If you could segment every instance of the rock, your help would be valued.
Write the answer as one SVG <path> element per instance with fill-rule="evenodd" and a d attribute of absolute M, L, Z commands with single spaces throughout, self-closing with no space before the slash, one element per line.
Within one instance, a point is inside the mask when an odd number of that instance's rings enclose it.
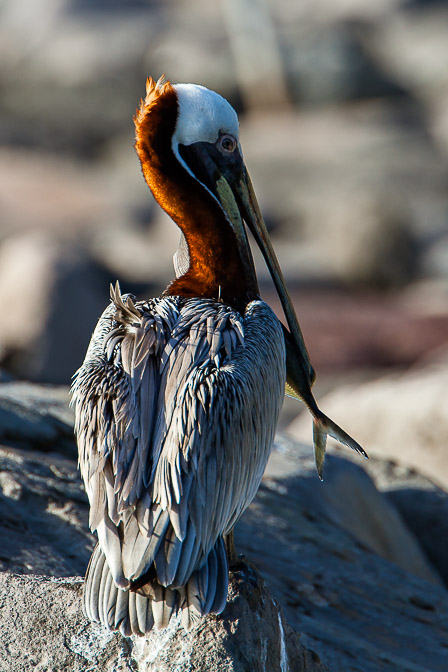
<path fill-rule="evenodd" d="M 45 574 L 56 577 L 84 574 L 95 541 L 88 529 L 88 503 L 76 467 L 77 454 L 73 430 L 73 415 L 68 406 L 68 389 L 40 386 L 33 384 L 14 381 L 0 384 L 0 534 L 2 541 L 0 552 L 0 571 L 29 574 Z"/>
<path fill-rule="evenodd" d="M 448 458 L 446 447 L 448 440 L 448 421 L 443 405 L 448 379 L 448 368 L 444 365 L 434 366 L 402 374 L 389 375 L 364 384 L 356 384 L 340 387 L 319 401 L 321 409 L 359 441 L 370 455 L 391 460 L 421 472 L 444 489 L 448 489 Z M 288 427 L 288 432 L 299 440 L 309 435 L 309 423 L 304 416 L 300 416 Z"/>
<path fill-rule="evenodd" d="M 58 577 L 84 573 L 94 542 L 88 530 L 88 503 L 76 470 L 76 450 L 73 432 L 73 416 L 68 407 L 68 389 L 45 387 L 22 382 L 0 383 L 0 470 L 0 533 L 2 540 L 0 555 L 0 571 L 29 574 L 45 574 Z"/>
<path fill-rule="evenodd" d="M 402 481 L 399 485 L 395 483 L 393 488 L 385 492 L 389 500 L 399 512 L 407 527 L 415 535 L 429 560 L 436 569 L 447 587 L 448 585 L 448 547 L 446 543 L 448 536 L 448 497 L 447 493 L 430 482 L 423 489 L 420 484 L 415 485 L 410 478 L 406 485 Z"/>
<path fill-rule="evenodd" d="M 74 672 L 86 672 L 93 669 L 103 672 L 112 672 L 119 669 L 123 672 L 131 672 L 130 647 L 127 641 L 95 624 L 88 624 L 81 611 L 82 578 L 58 579 L 36 576 L 30 577 L 0 574 L 0 603 L 2 607 L 0 618 L 3 635 L 0 644 L 0 672 L 51 672 L 65 669 Z"/>
<path fill-rule="evenodd" d="M 2 71 L 2 129 L 9 142 L 40 147 L 45 146 L 55 152 L 66 151 L 89 158 L 96 156 L 112 135 L 119 133 L 126 125 L 135 108 L 134 100 L 138 100 L 141 82 L 147 74 L 144 64 L 146 50 L 160 28 L 160 13 L 131 3 L 118 12 L 110 11 L 110 6 L 96 7 L 93 13 L 85 4 L 64 0 L 56 6 L 51 1 L 46 1 L 37 13 L 26 4 L 20 0 L 11 11 L 5 11 L 1 34 L 5 66 Z"/>
<path fill-rule="evenodd" d="M 447 157 L 448 153 L 448 95 L 445 90 L 444 95 L 439 96 L 432 102 L 431 109 L 431 124 L 430 128 L 438 145 Z"/>
<path fill-rule="evenodd" d="M 207 617 L 197 624 L 189 634 L 177 628 L 175 623 L 164 632 L 150 634 L 147 639 L 133 639 L 135 655 L 141 669 L 161 672 L 197 670 L 228 670 L 232 672 L 263 672 L 267 670 L 274 672 L 295 671 L 324 671 L 328 669 L 314 652 L 306 649 L 300 643 L 300 636 L 293 632 L 284 618 L 276 601 L 266 589 L 259 575 L 254 569 L 243 564 L 241 572 L 231 574 L 227 605 L 222 615 Z"/>
<path fill-rule="evenodd" d="M 282 45 L 288 56 L 286 63 L 287 76 L 291 84 L 293 98 L 301 103 L 325 104 L 348 100 L 405 95 L 405 89 L 381 65 L 372 52 L 365 48 L 362 32 L 355 22 L 325 22 L 305 21 L 292 32 L 290 26 L 284 26 Z"/>
<path fill-rule="evenodd" d="M 448 548 L 445 542 L 448 535 L 448 492 L 440 488 L 432 481 L 414 469 L 391 461 L 372 457 L 367 461 L 363 463 L 363 467 L 372 479 L 378 489 L 386 495 L 388 499 L 399 513 L 402 519 L 418 541 L 426 556 L 444 582 L 448 587 Z M 345 453 L 344 457 L 354 461 L 359 461 L 353 453 Z"/>
<path fill-rule="evenodd" d="M 222 615 L 205 617 L 188 634 L 174 622 L 167 630 L 151 633 L 147 639 L 124 638 L 86 620 L 81 611 L 82 579 L 52 579 L 36 576 L 28 577 L 0 574 L 0 622 L 2 633 L 0 644 L 0 672 L 50 671 L 68 669 L 74 672 L 85 672 L 94 669 L 100 672 L 160 672 L 198 670 L 240 672 L 283 672 L 289 669 L 295 672 L 324 672 L 329 669 L 320 663 L 318 656 L 301 645 L 299 639 L 286 622 L 278 606 L 266 589 L 257 573 L 246 568 L 251 574 L 252 585 L 243 577 L 235 575 L 230 584 L 228 605 Z"/>
<path fill-rule="evenodd" d="M 380 24 L 372 42 L 374 51 L 381 63 L 385 65 L 389 73 L 405 86 L 411 90 L 421 99 L 432 99 L 444 94 L 448 80 L 446 65 L 448 58 L 448 48 L 445 34 L 448 17 L 445 3 L 423 3 L 427 5 L 433 5 L 433 9 L 413 6 L 408 2 L 411 7 L 399 12 Z"/>
<path fill-rule="evenodd" d="M 447 629 L 448 617 L 448 594 L 446 589 L 408 573 L 369 550 L 347 530 L 335 523 L 335 517 L 327 505 L 321 501 L 337 459 L 330 455 L 327 460 L 325 478 L 323 484 L 307 476 L 308 469 L 301 456 L 303 448 L 287 443 L 290 454 L 279 471 L 282 478 L 264 481 L 253 503 L 237 526 L 236 540 L 239 549 L 242 545 L 248 558 L 255 560 L 270 589 L 284 607 L 286 617 L 294 629 L 301 634 L 301 641 L 317 653 L 321 661 L 334 672 L 374 672 L 394 670 L 409 670 L 415 672 L 441 672 L 448 667 Z M 375 516 L 374 512 L 367 511 L 360 493 L 360 498 L 351 506 L 361 518 Z M 293 471 L 305 471 L 305 476 L 284 477 L 284 469 L 289 466 Z M 339 495 L 340 499 L 351 498 L 351 484 L 349 480 Z M 384 521 L 378 520 L 378 532 L 380 536 Z"/>
<path fill-rule="evenodd" d="M 68 389 L 64 387 L 46 387 L 18 381 L 1 382 L 0 383 L 0 441 L 16 446 L 38 448 L 47 452 L 56 449 L 60 452 L 67 452 L 72 458 L 76 453 L 73 441 L 73 414 L 68 406 L 69 400 Z"/>
<path fill-rule="evenodd" d="M 273 117 L 267 114 L 248 115 L 241 120 L 241 137 L 246 159 L 264 215 L 271 224 L 276 251 L 289 282 L 343 282 L 353 285 L 360 281 L 373 286 L 399 286 L 419 275 L 424 267 L 429 272 L 425 256 L 431 256 L 439 237 L 446 234 L 446 223 L 443 213 L 448 201 L 442 187 L 447 174 L 446 162 L 440 153 L 436 154 L 420 111 L 416 108 L 392 103 L 388 100 L 368 103 L 348 108 L 302 109 L 293 113 L 282 112 Z M 440 261 L 432 273 L 441 273 L 444 266 Z M 265 277 L 264 265 L 260 265 L 261 278 Z"/>
<path fill-rule="evenodd" d="M 296 479 L 297 491 L 288 507 L 293 506 L 297 517 L 309 507 L 313 517 L 320 518 L 330 521 L 339 529 L 348 533 L 362 546 L 369 549 L 385 559 L 430 582 L 441 583 L 440 578 L 428 562 L 416 540 L 404 525 L 396 510 L 375 487 L 371 479 L 362 468 L 364 460 L 358 456 L 356 463 L 341 457 L 330 455 L 326 461 L 324 472 L 324 483 L 317 481 L 313 454 L 309 446 L 298 444 L 282 436 L 277 436 L 276 449 L 271 456 L 263 481 L 264 487 L 270 489 L 282 488 L 281 482 L 289 494 L 292 487 L 289 483 Z M 257 502 L 253 505 L 256 511 Z"/>
<path fill-rule="evenodd" d="M 446 382 L 446 362 L 404 375 L 388 376 L 372 382 L 347 386 L 331 393 L 321 401 L 321 407 L 356 436 L 369 452 L 371 458 L 362 465 L 373 480 L 377 488 L 384 493 L 399 513 L 407 528 L 411 530 L 428 559 L 444 582 L 448 586 L 448 551 L 445 541 L 448 534 L 448 524 L 447 464 L 444 448 L 448 428 L 443 413 L 439 411 L 440 400 L 443 396 Z M 304 417 L 299 417 L 289 426 L 289 433 L 297 437 L 305 436 L 309 431 L 309 424 Z M 359 462 L 356 454 L 340 449 L 330 441 L 329 452 Z M 347 416 L 347 406 L 351 409 L 350 417 Z"/>
<path fill-rule="evenodd" d="M 0 383 L 9 382 L 13 381 L 14 380 L 14 376 L 8 372 L 0 368 Z"/>
<path fill-rule="evenodd" d="M 396 478 L 391 488 L 384 490 L 388 498 L 399 512 L 406 525 L 412 532 L 418 540 L 426 555 L 448 587 L 448 548 L 445 541 L 448 537 L 448 496 L 446 492 L 427 479 L 422 478 L 420 474 L 412 472 L 400 480 Z"/>
<path fill-rule="evenodd" d="M 55 577 L 61 577 L 84 573 L 95 542 L 88 529 L 88 503 L 76 470 L 75 454 L 71 459 L 55 453 L 44 453 L 36 449 L 30 450 L 0 446 L 0 531 L 2 542 L 0 553 L 0 570 L 21 574 L 43 574 Z"/>
<path fill-rule="evenodd" d="M 108 279 L 106 273 L 91 260 L 86 253 L 69 243 L 58 241 L 44 233 L 25 233 L 5 240 L 0 248 L 0 310 L 9 318 L 4 321 L 0 336 L 0 359 L 3 366 L 16 375 L 41 382 L 68 383 L 75 370 L 82 363 L 92 331 L 99 316 L 108 303 Z"/>
<path fill-rule="evenodd" d="M 114 213 L 118 210 L 116 201 L 108 193 L 107 182 L 100 168 L 94 164 L 82 163 L 62 154 L 53 155 L 24 148 L 15 149 L 0 147 L 0 200 L 2 209 L 1 230 L 1 240 L 25 230 L 38 231 L 50 231 L 52 236 L 78 240 L 80 235 L 85 238 L 98 227 L 113 222 Z M 108 172 L 109 180 L 114 167 L 110 165 Z M 132 146 L 132 136 L 128 143 Z"/>
<path fill-rule="evenodd" d="M 349 202 L 343 201 L 334 204 L 331 218 L 320 234 L 322 242 L 326 237 L 326 246 L 334 252 L 328 255 L 332 270 L 339 281 L 349 286 L 387 288 L 405 285 L 412 281 L 419 271 L 420 257 L 419 245 L 409 226 L 406 214 L 401 207 L 393 204 L 393 199 L 389 198 L 387 203 L 382 203 L 380 196 L 373 193 L 366 195 L 352 194 Z"/>

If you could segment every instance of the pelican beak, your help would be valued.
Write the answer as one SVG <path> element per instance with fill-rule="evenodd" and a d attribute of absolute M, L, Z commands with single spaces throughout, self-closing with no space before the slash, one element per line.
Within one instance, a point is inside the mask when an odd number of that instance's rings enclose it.
<path fill-rule="evenodd" d="M 249 174 L 244 165 L 238 180 L 233 186 L 233 190 L 241 215 L 252 234 L 263 255 L 280 299 L 290 332 L 285 329 L 285 336 L 287 351 L 287 359 L 291 373 L 291 368 L 298 368 L 291 378 L 306 378 L 304 382 L 311 386 L 315 378 L 315 374 L 310 362 L 309 357 L 295 311 L 287 289 L 285 281 L 258 204 Z M 303 398 L 303 386 L 299 385 L 302 393 L 298 394 L 298 385 L 294 384 L 293 395 Z"/>

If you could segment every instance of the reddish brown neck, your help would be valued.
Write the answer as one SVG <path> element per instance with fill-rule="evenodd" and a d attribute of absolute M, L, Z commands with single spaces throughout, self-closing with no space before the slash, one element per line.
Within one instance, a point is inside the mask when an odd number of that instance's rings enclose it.
<path fill-rule="evenodd" d="M 146 112 L 144 106 L 136 119 L 136 149 L 140 159 L 144 176 L 156 200 L 182 230 L 189 248 L 190 266 L 186 273 L 172 282 L 165 292 L 171 295 L 179 295 L 189 297 L 208 297 L 222 300 L 239 309 L 254 297 L 245 277 L 234 232 L 223 211 L 211 194 L 196 180 L 188 172 L 174 155 L 171 144 L 178 112 L 177 96 L 173 88 L 169 87 Z"/>

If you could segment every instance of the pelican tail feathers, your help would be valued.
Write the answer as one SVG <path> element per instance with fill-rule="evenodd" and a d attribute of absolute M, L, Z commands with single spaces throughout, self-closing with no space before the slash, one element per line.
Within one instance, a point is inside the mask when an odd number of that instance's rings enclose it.
<path fill-rule="evenodd" d="M 171 618 L 181 612 L 181 624 L 187 630 L 191 629 L 201 617 L 209 613 L 221 613 L 226 605 L 228 582 L 228 564 L 222 537 L 220 537 L 200 569 L 193 572 L 185 585 L 176 588 L 162 585 L 155 578 L 134 591 L 120 589 L 114 582 L 106 558 L 99 545 L 95 547 L 87 570 L 83 595 L 83 611 L 87 618 L 100 623 L 110 630 L 119 630 L 123 636 L 137 635 L 144 636 L 154 628 L 158 630 L 165 628 L 169 625 Z"/>

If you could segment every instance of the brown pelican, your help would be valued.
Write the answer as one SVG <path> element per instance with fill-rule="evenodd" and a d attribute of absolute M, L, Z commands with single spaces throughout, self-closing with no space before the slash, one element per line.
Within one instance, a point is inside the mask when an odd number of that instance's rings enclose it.
<path fill-rule="evenodd" d="M 71 396 L 75 408 L 80 467 L 90 503 L 90 526 L 99 538 L 87 571 L 83 602 L 86 616 L 126 635 L 167 627 L 172 615 L 181 612 L 181 623 L 187 628 L 206 613 L 221 613 L 227 601 L 228 561 L 224 539 L 232 555 L 232 528 L 255 495 L 266 467 L 285 390 L 304 401 L 313 415 L 316 463 L 321 476 L 327 433 L 363 453 L 359 445 L 319 411 L 311 391 L 314 375 L 300 330 L 245 167 L 239 143 L 237 114 L 224 98 L 201 86 L 190 84 L 173 85 L 163 78 L 156 83 L 148 79 L 146 95 L 135 117 L 137 151 L 145 179 L 158 203 L 181 228 L 183 239 L 175 261 L 177 275 L 160 298 L 137 302 L 129 295 L 121 295 L 118 284 L 111 291 L 112 302 L 101 317 L 94 332 L 83 365 L 75 375 Z M 265 257 L 281 299 L 289 328 L 284 328 L 268 305 L 260 300 L 256 274 L 244 226 L 248 225 Z"/>

